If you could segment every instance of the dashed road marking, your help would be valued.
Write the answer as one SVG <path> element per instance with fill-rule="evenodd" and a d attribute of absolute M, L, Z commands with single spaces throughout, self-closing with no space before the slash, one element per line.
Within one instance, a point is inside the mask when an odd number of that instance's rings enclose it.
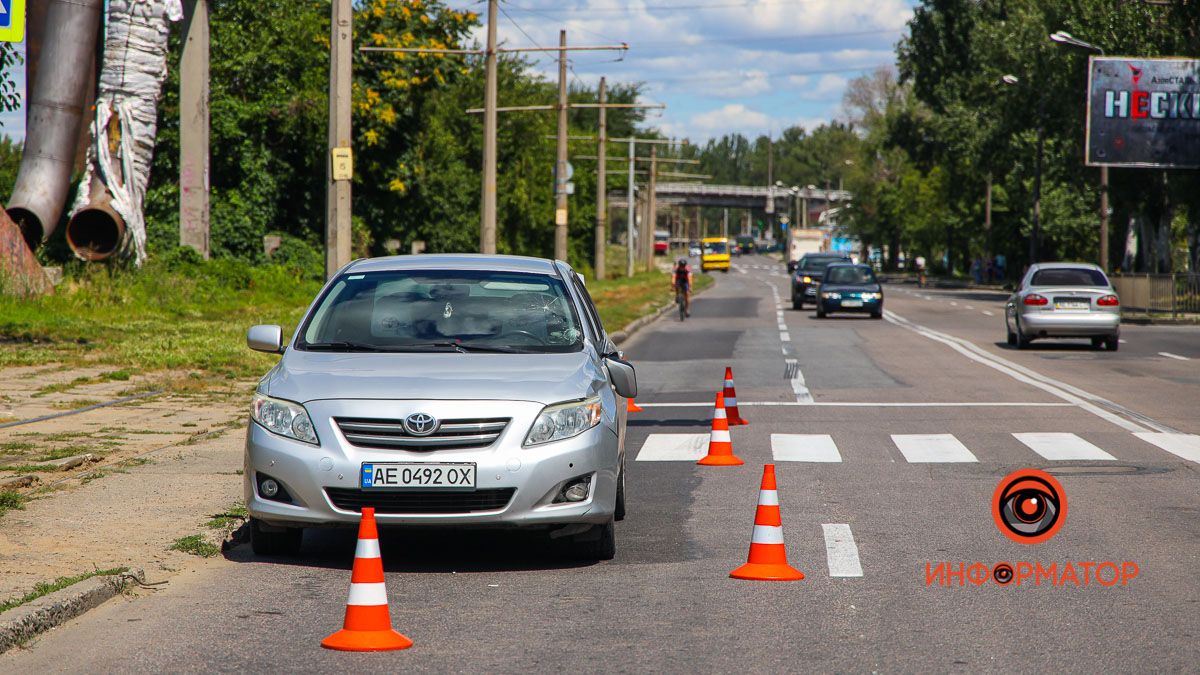
<path fill-rule="evenodd" d="M 787 332 L 781 332 L 780 337 L 781 341 L 786 342 L 790 342 L 790 334 Z"/>
<path fill-rule="evenodd" d="M 1158 355 L 1168 358 L 1177 360 L 1186 361 L 1191 360 L 1187 357 L 1167 352 L 1159 352 Z"/>
<path fill-rule="evenodd" d="M 994 316 L 994 313 L 990 311 L 986 310 L 981 310 L 981 313 L 987 316 Z"/>
<path fill-rule="evenodd" d="M 965 305 L 964 308 L 968 310 L 972 310 L 975 308 L 971 305 Z"/>
<path fill-rule="evenodd" d="M 857 548 L 849 524 L 823 524 L 822 526 L 826 547 L 829 573 L 831 577 L 863 577 L 863 572 Z"/>
<path fill-rule="evenodd" d="M 650 434 L 642 446 L 635 461 L 697 461 L 707 455 L 709 434 Z"/>
<path fill-rule="evenodd" d="M 1200 464 L 1200 435 L 1176 433 L 1155 433 L 1144 432 L 1133 434 L 1143 440 L 1184 459 Z"/>
<path fill-rule="evenodd" d="M 842 458 L 835 443 L 830 435 L 812 434 L 771 434 L 772 453 L 775 460 L 782 462 L 811 462 L 834 463 L 841 462 Z"/>
<path fill-rule="evenodd" d="M 1064 460 L 1115 460 L 1115 457 L 1091 443 L 1072 433 L 1014 433 L 1013 436 L 1019 441 L 1047 460 L 1059 461 Z"/>
<path fill-rule="evenodd" d="M 956 438 L 951 434 L 892 434 L 891 439 L 909 463 L 949 463 L 978 462 L 977 458 Z"/>
<path fill-rule="evenodd" d="M 950 301 L 950 303 L 948 303 L 952 306 L 956 306 L 959 304 L 955 301 Z"/>
<path fill-rule="evenodd" d="M 785 376 L 789 379 L 792 390 L 796 400 L 796 404 L 801 404 L 812 403 L 813 399 L 811 393 L 807 387 L 803 374 L 799 367 L 797 359 L 791 358 L 786 358 L 786 371 Z"/>

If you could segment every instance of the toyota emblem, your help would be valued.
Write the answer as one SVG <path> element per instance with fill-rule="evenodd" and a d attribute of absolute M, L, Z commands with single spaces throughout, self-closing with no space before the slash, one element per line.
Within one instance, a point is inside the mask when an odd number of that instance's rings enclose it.
<path fill-rule="evenodd" d="M 408 433 L 414 436 L 427 436 L 435 432 L 438 427 L 438 420 L 429 414 L 419 412 L 409 415 L 403 422 L 405 428 Z"/>

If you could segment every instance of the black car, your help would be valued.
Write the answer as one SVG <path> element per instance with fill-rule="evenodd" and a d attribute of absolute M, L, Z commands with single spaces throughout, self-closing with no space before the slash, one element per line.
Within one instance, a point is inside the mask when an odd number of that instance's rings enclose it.
<path fill-rule="evenodd" d="M 816 316 L 820 319 L 833 312 L 867 312 L 875 319 L 882 319 L 883 305 L 883 291 L 870 265 L 842 264 L 831 264 L 825 270 L 824 279 L 817 293 Z"/>
<path fill-rule="evenodd" d="M 791 291 L 793 309 L 798 310 L 802 309 L 805 302 L 815 302 L 817 290 L 821 283 L 826 267 L 834 263 L 852 263 L 851 258 L 842 253 L 810 253 L 801 257 L 792 276 Z"/>

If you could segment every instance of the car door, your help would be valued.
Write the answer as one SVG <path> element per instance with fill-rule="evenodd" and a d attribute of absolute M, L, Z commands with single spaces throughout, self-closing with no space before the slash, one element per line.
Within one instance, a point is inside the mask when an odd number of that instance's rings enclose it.
<path fill-rule="evenodd" d="M 586 287 L 580 280 L 578 276 L 573 276 L 573 290 L 583 311 L 587 323 L 594 337 L 594 343 L 601 360 L 605 354 L 616 353 L 617 347 L 608 336 L 599 317 L 598 311 Z M 618 443 L 623 459 L 624 454 L 626 427 L 628 414 L 624 399 L 613 389 L 613 393 L 618 403 L 616 413 L 617 423 Z"/>

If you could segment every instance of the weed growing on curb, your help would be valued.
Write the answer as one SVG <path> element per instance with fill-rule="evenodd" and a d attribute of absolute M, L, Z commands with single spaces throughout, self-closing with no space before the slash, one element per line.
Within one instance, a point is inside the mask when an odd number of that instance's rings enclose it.
<path fill-rule="evenodd" d="M 0 492 L 0 515 L 3 515 L 7 510 L 23 509 L 27 497 L 15 491 L 6 490 Z"/>
<path fill-rule="evenodd" d="M 109 569 L 92 571 L 69 577 L 60 577 L 52 582 L 38 582 L 32 591 L 18 598 L 13 598 L 0 603 L 0 613 L 35 600 L 48 594 L 62 589 L 96 576 L 114 576 L 128 571 L 127 566 Z"/>
<path fill-rule="evenodd" d="M 215 545 L 205 540 L 201 534 L 196 534 L 177 538 L 168 550 L 174 550 L 205 558 L 214 557 L 220 553 L 220 549 Z"/>

